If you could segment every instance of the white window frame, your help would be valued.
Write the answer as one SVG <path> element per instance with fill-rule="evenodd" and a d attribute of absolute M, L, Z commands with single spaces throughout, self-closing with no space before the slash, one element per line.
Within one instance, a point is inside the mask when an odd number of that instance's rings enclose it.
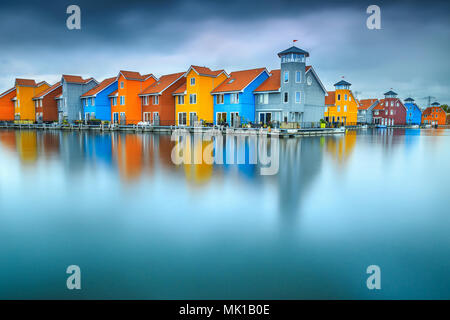
<path fill-rule="evenodd" d="M 191 77 L 190 80 L 190 86 L 195 86 L 196 82 L 196 78 L 195 77 Z"/>
<path fill-rule="evenodd" d="M 184 105 L 185 103 L 185 96 L 183 95 L 178 95 L 177 98 L 177 104 L 180 105 Z"/>
<path fill-rule="evenodd" d="M 347 105 L 344 105 L 344 112 L 347 112 Z"/>
<path fill-rule="evenodd" d="M 159 105 L 159 97 L 160 96 L 157 95 L 153 96 L 153 105 Z"/>
<path fill-rule="evenodd" d="M 121 81 L 120 84 L 120 88 L 123 89 L 124 87 L 124 81 Z"/>
<path fill-rule="evenodd" d="M 224 104 L 224 94 L 219 94 L 217 95 L 216 96 L 216 104 Z"/>
<path fill-rule="evenodd" d="M 239 104 L 239 93 L 231 93 L 230 96 L 230 104 Z"/>
<path fill-rule="evenodd" d="M 197 98 L 196 100 L 197 94 L 190 94 L 189 97 L 189 104 L 197 104 Z M 195 100 L 195 102 L 191 102 L 194 100 Z"/>
<path fill-rule="evenodd" d="M 149 96 L 144 96 L 143 99 L 143 103 L 144 105 L 148 105 L 149 100 L 148 97 Z"/>
<path fill-rule="evenodd" d="M 120 96 L 120 105 L 125 105 L 125 96 Z"/>
<path fill-rule="evenodd" d="M 287 103 L 289 103 L 289 92 L 285 91 L 286 92 L 283 92 L 282 98 L 282 102 L 286 104 Z M 287 97 L 287 99 L 284 98 Z"/>
<path fill-rule="evenodd" d="M 187 125 L 187 113 L 185 112 L 178 112 L 177 117 L 178 115 L 178 125 Z M 183 115 L 184 113 L 184 123 L 180 123 L 180 115 Z"/>
<path fill-rule="evenodd" d="M 285 83 L 289 83 L 289 71 L 284 71 L 283 76 L 283 82 Z M 287 75 L 287 80 L 286 78 Z"/>
<path fill-rule="evenodd" d="M 296 71 L 295 78 L 295 82 L 297 83 L 301 83 L 302 81 L 302 72 L 300 71 Z M 300 75 L 300 80 L 297 81 L 297 75 Z"/>
<path fill-rule="evenodd" d="M 295 94 L 295 102 L 296 104 L 300 104 L 301 102 L 301 91 L 296 91 Z M 297 99 L 298 96 L 298 101 Z"/>

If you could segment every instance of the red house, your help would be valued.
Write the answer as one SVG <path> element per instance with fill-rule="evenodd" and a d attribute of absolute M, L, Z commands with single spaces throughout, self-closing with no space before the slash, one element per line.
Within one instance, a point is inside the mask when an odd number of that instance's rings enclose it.
<path fill-rule="evenodd" d="M 397 93 L 390 91 L 384 93 L 385 99 L 381 99 L 379 103 L 373 110 L 373 123 L 376 124 L 389 126 L 400 125 L 406 125 L 406 119 L 407 109 L 399 98 L 397 98 Z"/>
<path fill-rule="evenodd" d="M 14 102 L 13 100 L 16 96 L 16 88 L 14 87 L 0 94 L 0 121 L 14 121 L 14 116 L 15 112 L 14 107 Z"/>
<path fill-rule="evenodd" d="M 158 81 L 154 83 L 142 91 L 139 95 L 141 98 L 142 114 L 142 118 L 144 122 L 152 123 L 154 125 L 161 125 L 166 126 L 175 125 L 175 100 L 172 95 L 176 89 L 180 87 L 186 81 L 185 76 L 185 72 L 170 74 L 161 76 Z"/>
<path fill-rule="evenodd" d="M 36 122 L 51 122 L 58 121 L 58 98 L 62 93 L 62 87 L 61 82 L 58 82 L 34 97 L 33 96 L 33 101 L 35 102 Z"/>

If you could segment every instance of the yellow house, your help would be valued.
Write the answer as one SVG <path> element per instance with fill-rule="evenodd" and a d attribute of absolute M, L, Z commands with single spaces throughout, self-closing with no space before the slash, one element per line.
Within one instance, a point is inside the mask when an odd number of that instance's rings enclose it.
<path fill-rule="evenodd" d="M 333 123 L 341 123 L 345 125 L 352 125 L 357 123 L 358 102 L 355 98 L 350 88 L 351 84 L 343 80 L 342 80 L 335 84 L 335 91 L 328 91 L 328 94 L 325 98 L 325 109 L 324 118 L 326 122 Z"/>
<path fill-rule="evenodd" d="M 230 76 L 223 70 L 213 71 L 206 67 L 191 66 L 186 73 L 186 82 L 173 92 L 174 97 L 175 95 L 175 108 L 176 124 L 179 125 L 193 126 L 195 121 L 201 121 L 209 123 L 213 123 L 214 115 L 214 107 L 212 91 L 225 80 Z"/>
<path fill-rule="evenodd" d="M 36 117 L 35 104 L 40 102 L 38 101 L 33 101 L 33 97 L 37 95 L 50 87 L 50 85 L 44 81 L 37 83 L 31 79 L 16 79 L 15 83 L 16 91 L 16 97 L 14 98 L 15 110 L 15 120 L 24 123 L 32 123 L 36 121 Z"/>

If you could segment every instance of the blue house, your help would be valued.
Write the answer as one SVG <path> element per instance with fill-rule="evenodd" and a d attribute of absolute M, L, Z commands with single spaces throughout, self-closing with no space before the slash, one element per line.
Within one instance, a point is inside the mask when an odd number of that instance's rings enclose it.
<path fill-rule="evenodd" d="M 406 124 L 411 125 L 419 125 L 421 124 L 422 112 L 419 107 L 415 104 L 414 99 L 410 98 L 408 98 L 403 101 L 405 101 L 404 106 L 405 106 L 407 110 L 406 117 Z"/>
<path fill-rule="evenodd" d="M 236 119 L 240 119 L 240 123 L 255 122 L 255 98 L 253 91 L 265 81 L 270 76 L 266 68 L 259 68 L 257 69 L 245 70 L 232 72 L 229 77 L 212 91 L 214 98 L 214 124 L 228 123 L 231 126 L 237 125 Z"/>
<path fill-rule="evenodd" d="M 93 88 L 80 96 L 84 110 L 84 120 L 90 120 L 95 119 L 105 121 L 111 121 L 111 98 L 108 96 L 113 92 L 118 90 L 118 82 L 116 77 L 112 77 L 104 80 L 99 84 Z"/>

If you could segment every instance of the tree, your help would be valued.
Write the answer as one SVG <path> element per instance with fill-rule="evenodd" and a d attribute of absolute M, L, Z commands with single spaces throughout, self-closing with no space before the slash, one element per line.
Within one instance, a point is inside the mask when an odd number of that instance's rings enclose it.
<path fill-rule="evenodd" d="M 441 104 L 442 109 L 447 113 L 450 113 L 450 107 L 446 104 L 442 105 Z"/>

